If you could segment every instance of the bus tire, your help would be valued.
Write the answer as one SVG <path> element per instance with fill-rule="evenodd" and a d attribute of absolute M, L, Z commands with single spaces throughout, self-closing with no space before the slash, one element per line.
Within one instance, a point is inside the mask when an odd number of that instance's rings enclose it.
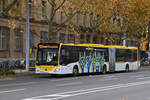
<path fill-rule="evenodd" d="M 77 76 L 79 73 L 78 66 L 74 66 L 73 71 L 73 76 Z"/>
<path fill-rule="evenodd" d="M 107 68 L 105 64 L 103 67 L 102 73 L 105 74 L 107 73 Z"/>
<path fill-rule="evenodd" d="M 125 71 L 128 72 L 129 72 L 129 64 L 127 64 L 126 67 Z"/>

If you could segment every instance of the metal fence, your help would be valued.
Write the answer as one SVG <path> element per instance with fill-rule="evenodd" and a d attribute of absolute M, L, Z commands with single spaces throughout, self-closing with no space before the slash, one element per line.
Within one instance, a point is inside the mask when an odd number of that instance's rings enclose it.
<path fill-rule="evenodd" d="M 15 69 L 25 69 L 25 62 L 26 62 L 24 58 L 8 59 L 4 59 L 0 58 L 0 69 L 4 68 Z M 30 60 L 30 67 L 34 67 L 34 64 L 35 60 L 36 59 L 32 58 Z"/>

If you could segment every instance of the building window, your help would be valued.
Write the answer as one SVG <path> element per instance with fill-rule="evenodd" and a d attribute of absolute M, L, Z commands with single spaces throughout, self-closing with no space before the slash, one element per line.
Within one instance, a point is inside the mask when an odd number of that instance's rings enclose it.
<path fill-rule="evenodd" d="M 0 3 L 0 13 L 3 12 L 3 5 L 1 0 Z"/>
<path fill-rule="evenodd" d="M 120 40 L 118 38 L 116 41 L 116 45 L 120 45 Z"/>
<path fill-rule="evenodd" d="M 87 41 L 87 43 L 90 43 L 90 39 L 91 35 L 87 35 L 87 39 L 86 37 Z"/>
<path fill-rule="evenodd" d="M 34 48 L 35 46 L 35 32 L 34 31 L 30 31 L 30 48 Z"/>
<path fill-rule="evenodd" d="M 1 0 L 0 1 L 0 8 L 1 12 L 4 12 L 7 5 L 7 2 L 9 1 Z"/>
<path fill-rule="evenodd" d="M 60 33 L 59 40 L 59 42 L 64 43 L 65 43 L 66 34 L 64 33 Z"/>
<path fill-rule="evenodd" d="M 23 49 L 23 33 L 21 29 L 15 29 L 15 50 L 18 51 L 22 51 Z"/>
<path fill-rule="evenodd" d="M 42 31 L 40 35 L 40 41 L 41 43 L 48 42 L 48 33 L 43 31 Z"/>
<path fill-rule="evenodd" d="M 41 1 L 42 7 L 42 19 L 45 19 L 46 17 L 46 2 L 43 0 Z"/>
<path fill-rule="evenodd" d="M 83 26 L 86 27 L 87 17 L 85 13 L 83 16 Z"/>
<path fill-rule="evenodd" d="M 100 44 L 104 44 L 104 38 L 102 36 L 100 39 Z"/>
<path fill-rule="evenodd" d="M 99 42 L 97 38 L 99 37 L 94 36 L 93 39 L 93 43 L 98 44 Z"/>
<path fill-rule="evenodd" d="M 76 18 L 76 24 L 78 27 L 79 23 L 79 19 L 80 13 L 77 13 Z"/>
<path fill-rule="evenodd" d="M 81 34 L 80 37 L 80 43 L 84 43 L 84 34 Z"/>
<path fill-rule="evenodd" d="M 50 36 L 52 42 L 59 42 L 57 41 L 58 39 L 58 33 L 56 32 L 52 32 L 51 38 Z"/>
<path fill-rule="evenodd" d="M 16 8 L 20 8 L 21 6 L 19 0 L 16 4 Z"/>
<path fill-rule="evenodd" d="M 8 27 L 0 27 L 0 50 L 8 50 L 9 45 L 9 41 L 10 31 Z"/>
<path fill-rule="evenodd" d="M 110 45 L 111 44 L 109 39 L 106 39 L 105 41 L 105 45 Z"/>
<path fill-rule="evenodd" d="M 93 23 L 93 16 L 94 18 L 93 14 L 90 14 L 90 27 L 94 26 L 92 25 Z"/>
<path fill-rule="evenodd" d="M 75 38 L 74 34 L 68 34 L 68 42 L 70 43 L 74 43 L 75 42 Z"/>

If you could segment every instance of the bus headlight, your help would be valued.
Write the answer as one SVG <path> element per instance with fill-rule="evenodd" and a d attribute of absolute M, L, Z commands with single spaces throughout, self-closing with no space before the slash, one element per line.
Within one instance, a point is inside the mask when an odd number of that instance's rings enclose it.
<path fill-rule="evenodd" d="M 60 68 L 57 68 L 53 71 L 55 72 L 59 72 L 60 70 Z"/>
<path fill-rule="evenodd" d="M 36 72 L 40 72 L 40 70 L 38 69 L 36 69 Z"/>

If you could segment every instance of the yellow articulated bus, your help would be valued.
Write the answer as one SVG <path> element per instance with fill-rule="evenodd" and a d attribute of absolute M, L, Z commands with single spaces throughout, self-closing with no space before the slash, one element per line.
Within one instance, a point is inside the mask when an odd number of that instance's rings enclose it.
<path fill-rule="evenodd" d="M 37 51 L 37 55 L 35 65 L 36 69 L 36 73 L 45 74 L 43 73 L 50 74 L 70 74 L 77 75 L 81 73 L 89 73 L 100 72 L 102 73 L 120 71 L 125 71 L 136 70 L 139 68 L 140 64 L 140 63 L 138 60 L 138 48 L 136 47 L 114 46 L 112 44 L 111 46 L 98 44 L 72 44 L 54 43 L 39 43 L 38 46 Z"/>

